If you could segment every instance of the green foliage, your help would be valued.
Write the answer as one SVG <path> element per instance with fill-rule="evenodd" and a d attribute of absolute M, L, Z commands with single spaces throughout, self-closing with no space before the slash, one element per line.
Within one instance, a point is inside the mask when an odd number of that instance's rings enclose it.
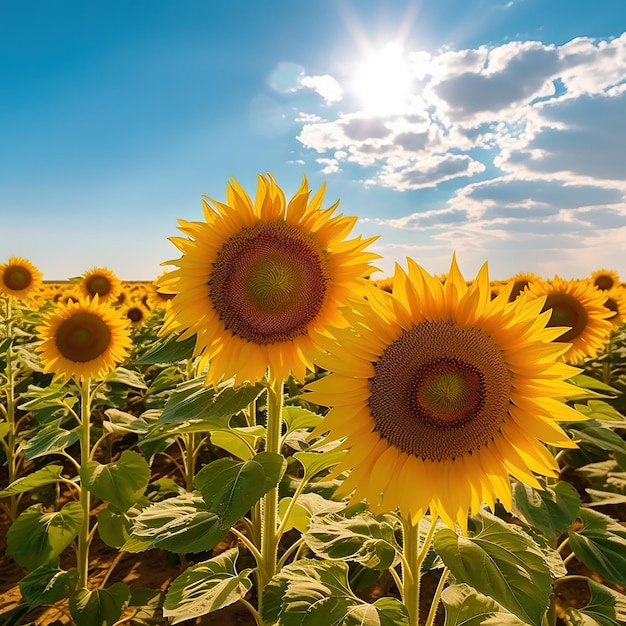
<path fill-rule="evenodd" d="M 440 529 L 434 537 L 434 548 L 458 582 L 470 585 L 477 591 L 490 597 L 523 621 L 534 626 L 541 626 L 543 616 L 549 604 L 550 588 L 550 572 L 544 561 L 544 557 L 538 546 L 525 534 L 495 517 L 483 512 L 474 518 L 479 527 L 478 532 L 470 537 L 459 536 L 450 529 Z"/>
<path fill-rule="evenodd" d="M 82 466 L 80 470 L 81 484 L 95 496 L 109 503 L 119 511 L 127 511 L 143 494 L 149 481 L 150 471 L 148 464 L 141 455 L 130 450 L 124 450 L 118 461 L 107 464 L 101 464 L 95 461 L 91 461 Z"/>
<path fill-rule="evenodd" d="M 235 568 L 238 553 L 238 548 L 232 548 L 211 559 L 193 565 L 176 578 L 170 586 L 166 595 L 163 607 L 163 614 L 174 624 L 207 614 L 229 605 L 244 597 L 252 586 L 252 582 L 249 578 L 252 569 L 245 569 L 238 574 Z"/>
<path fill-rule="evenodd" d="M 56 559 L 77 535 L 82 521 L 83 514 L 79 502 L 68 502 L 60 511 L 46 512 L 40 504 L 33 505 L 24 510 L 7 531 L 7 552 L 18 564 L 29 570 L 33 570 Z"/>
<path fill-rule="evenodd" d="M 622 626 L 626 621 L 626 595 L 613 590 L 590 579 L 587 579 L 590 597 L 589 601 L 582 609 L 568 608 L 566 612 L 565 621 L 568 626 Z"/>
<path fill-rule="evenodd" d="M 578 559 L 592 570 L 597 572 L 612 582 L 622 585 L 626 584 L 626 528 L 610 517 L 590 509 L 581 509 L 578 515 L 582 525 L 579 529 L 570 528 L 569 535 L 570 546 Z"/>
<path fill-rule="evenodd" d="M 123 583 L 117 582 L 107 589 L 96 589 L 92 590 L 84 589 L 79 590 L 70 598 L 69 605 L 71 615 L 76 626 L 92 626 L 96 625 L 111 626 L 117 622 L 128 605 L 130 598 L 130 589 Z"/>
<path fill-rule="evenodd" d="M 381 598 L 371 605 L 358 598 L 350 588 L 348 581 L 348 567 L 344 562 L 322 561 L 303 559 L 292 565 L 285 566 L 272 580 L 263 591 L 262 606 L 262 617 L 268 624 L 277 622 L 282 626 L 319 626 L 331 624 L 338 626 L 409 626 L 407 610 L 400 602 L 392 598 Z"/>
<path fill-rule="evenodd" d="M 78 572 L 75 567 L 67 571 L 60 568 L 58 558 L 40 566 L 31 571 L 20 581 L 19 585 L 23 600 L 31 609 L 41 605 L 54 603 L 71 595 L 75 588 L 78 580 Z"/>

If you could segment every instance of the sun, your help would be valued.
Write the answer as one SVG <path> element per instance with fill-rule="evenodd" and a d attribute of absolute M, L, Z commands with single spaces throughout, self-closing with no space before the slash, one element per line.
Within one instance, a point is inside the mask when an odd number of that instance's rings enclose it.
<path fill-rule="evenodd" d="M 365 112 L 378 115 L 384 115 L 399 112 L 405 108 L 410 94 L 412 81 L 410 67 L 404 56 L 403 46 L 395 42 L 388 42 L 380 51 L 370 54 L 356 66 L 353 88 Z"/>

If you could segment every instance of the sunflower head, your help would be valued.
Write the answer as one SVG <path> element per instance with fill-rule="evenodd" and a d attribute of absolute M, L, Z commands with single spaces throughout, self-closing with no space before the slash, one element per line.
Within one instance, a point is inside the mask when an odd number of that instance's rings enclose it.
<path fill-rule="evenodd" d="M 233 178 L 227 188 L 225 202 L 203 201 L 205 222 L 180 222 L 180 230 L 188 237 L 171 239 L 184 255 L 170 264 L 179 266 L 159 282 L 159 292 L 174 294 L 160 334 L 179 331 L 181 340 L 196 334 L 196 352 L 204 365 L 210 363 L 206 382 L 216 384 L 223 377 L 254 381 L 261 379 L 269 368 L 273 377 L 287 378 L 290 372 L 302 380 L 307 368 L 313 368 L 311 357 L 316 349 L 315 336 L 329 326 L 344 323 L 339 310 L 350 293 L 361 288 L 362 279 L 374 270 L 368 263 L 377 256 L 363 250 L 373 239 L 345 239 L 357 218 L 333 215 L 338 204 L 322 209 L 324 187 L 311 196 L 306 179 L 289 202 L 272 177 L 259 176 L 255 201 Z"/>
<path fill-rule="evenodd" d="M 38 348 L 45 372 L 51 372 L 64 378 L 73 378 L 77 380 L 102 377 L 128 357 L 128 349 L 131 345 L 127 321 L 118 310 L 105 303 L 100 303 L 97 295 L 92 300 L 84 298 L 57 304 L 55 308 L 44 316 L 43 323 L 37 330 L 42 343 Z"/>
<path fill-rule="evenodd" d="M 0 293 L 22 300 L 26 302 L 31 300 L 36 296 L 42 285 L 42 273 L 29 261 L 20 257 L 11 256 L 7 263 L 0 264 Z"/>
<path fill-rule="evenodd" d="M 123 313 L 128 320 L 131 328 L 141 328 L 145 323 L 150 313 L 150 309 L 144 305 L 139 298 L 132 298 L 122 308 Z"/>
<path fill-rule="evenodd" d="M 609 269 L 598 269 L 591 273 L 590 282 L 600 290 L 607 291 L 620 285 L 620 279 L 618 274 L 616 271 Z"/>
<path fill-rule="evenodd" d="M 613 327 L 609 319 L 613 315 L 604 305 L 607 297 L 605 293 L 586 280 L 566 280 L 556 276 L 553 280 L 532 283 L 528 294 L 529 298 L 544 297 L 543 311 L 550 311 L 550 318 L 547 325 L 554 327 L 563 327 L 564 331 L 555 341 L 570 344 L 561 357 L 562 360 L 571 364 L 578 364 L 588 357 L 595 358 L 606 346 Z"/>
<path fill-rule="evenodd" d="M 608 318 L 612 324 L 614 328 L 618 328 L 622 326 L 626 320 L 626 287 L 619 285 L 604 292 L 606 296 L 606 299 L 604 305 L 610 312 L 610 317 Z"/>
<path fill-rule="evenodd" d="M 375 513 L 397 509 L 414 524 L 427 510 L 453 528 L 457 524 L 466 530 L 468 511 L 476 512 L 484 501 L 493 508 L 496 498 L 511 507 L 510 475 L 538 488 L 537 475 L 556 476 L 558 465 L 544 444 L 565 447 L 575 447 L 556 421 L 585 418 L 564 403 L 577 389 L 564 381 L 580 370 L 557 361 L 567 346 L 553 341 L 563 330 L 547 327 L 551 314 L 541 312 L 543 300 L 523 297 L 509 303 L 510 286 L 492 299 L 486 265 L 468 287 L 454 261 L 444 284 L 410 260 L 407 272 L 397 267 L 391 295 L 369 285 L 366 298 L 354 300 L 345 314 L 352 326 L 334 329 L 324 343 L 327 352 L 317 360 L 330 374 L 306 386 L 308 399 L 331 408 L 312 436 L 326 435 L 325 441 L 335 441 L 348 452 L 333 474 L 349 473 L 338 493 L 352 495 L 352 501 L 366 500 Z"/>
<path fill-rule="evenodd" d="M 539 276 L 531 272 L 522 272 L 513 276 L 509 281 L 512 282 L 512 286 L 509 298 L 510 302 L 514 300 L 527 288 L 530 283 L 541 280 Z"/>
<path fill-rule="evenodd" d="M 122 294 L 122 284 L 118 277 L 108 268 L 98 267 L 89 270 L 83 274 L 79 285 L 82 295 L 87 298 L 92 298 L 98 296 L 100 302 L 116 303 Z"/>

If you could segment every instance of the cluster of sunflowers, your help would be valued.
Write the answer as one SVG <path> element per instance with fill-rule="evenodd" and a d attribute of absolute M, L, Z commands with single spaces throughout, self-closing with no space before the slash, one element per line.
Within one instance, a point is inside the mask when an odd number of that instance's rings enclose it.
<path fill-rule="evenodd" d="M 155 308 L 163 318 L 158 337 L 193 342 L 193 366 L 207 387 L 261 383 L 269 390 L 264 452 L 280 454 L 284 386 L 290 378 L 303 383 L 302 399 L 324 408 L 322 418 L 309 435 L 314 450 L 342 453 L 327 479 L 342 478 L 334 497 L 348 499 L 349 505 L 364 502 L 373 514 L 395 513 L 402 519 L 404 536 L 403 581 L 398 580 L 412 625 L 418 624 L 419 570 L 438 524 L 467 536 L 469 516 L 487 505 L 493 512 L 498 502 L 512 510 L 511 478 L 537 490 L 559 476 L 558 451 L 577 447 L 559 423 L 588 419 L 567 401 L 581 393 L 573 381 L 581 371 L 578 366 L 610 349 L 612 335 L 626 323 L 626 289 L 614 270 L 598 270 L 582 280 L 547 279 L 524 273 L 505 281 L 490 280 L 486 263 L 471 282 L 463 277 L 453 257 L 448 274 L 434 277 L 412 259 L 385 280 L 373 280 L 377 255 L 368 249 L 375 239 L 349 238 L 357 218 L 335 213 L 338 203 L 323 209 L 324 187 L 312 194 L 306 180 L 289 201 L 270 175 L 260 176 L 254 201 L 234 179 L 227 186 L 225 202 L 204 199 L 204 222 L 179 222 L 183 236 L 170 239 L 182 254 L 154 283 L 122 283 L 107 268 L 95 268 L 69 283 L 46 284 L 31 262 L 14 256 L 0 268 L 0 291 L 8 300 L 19 299 L 41 309 L 38 351 L 44 371 L 87 386 L 127 360 L 132 344 L 131 327 L 140 325 Z M 275 487 L 262 496 L 263 532 L 254 548 L 265 566 L 259 569 L 259 589 L 270 584 L 277 571 L 277 492 Z M 431 523 L 428 538 L 419 534 L 420 525 L 427 516 Z"/>

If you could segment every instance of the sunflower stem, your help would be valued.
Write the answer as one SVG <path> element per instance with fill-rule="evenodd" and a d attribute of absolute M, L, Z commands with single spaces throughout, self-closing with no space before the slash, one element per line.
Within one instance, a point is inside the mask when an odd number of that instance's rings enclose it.
<path fill-rule="evenodd" d="M 437 611 L 445 584 L 450 573 L 450 571 L 446 566 L 438 582 L 431 604 L 425 625 L 426 626 L 433 626 Z"/>
<path fill-rule="evenodd" d="M 90 492 L 81 481 L 80 495 L 79 499 L 82 511 L 82 521 L 78 536 L 77 557 L 77 567 L 79 575 L 76 590 L 87 588 L 88 577 L 90 531 Z M 91 402 L 90 391 L 90 378 L 84 378 L 79 385 L 81 400 L 81 422 L 82 432 L 80 454 L 81 452 L 81 469 L 85 468 L 90 459 L 90 406 Z"/>
<path fill-rule="evenodd" d="M 278 523 L 278 489 L 276 486 L 263 496 L 261 507 L 261 562 L 258 569 L 258 586 L 259 608 L 260 612 L 262 593 L 264 588 L 276 573 L 277 569 L 277 553 L 280 536 L 277 529 Z M 267 418 L 267 427 L 265 447 L 266 452 L 280 454 L 280 439 L 282 420 L 283 390 L 283 379 L 273 379 L 268 389 Z"/>
<path fill-rule="evenodd" d="M 408 626 L 419 626 L 420 570 L 421 564 L 419 560 L 419 522 L 413 525 L 410 520 L 403 520 L 403 552 L 405 559 L 403 563 L 402 588 L 402 594 L 403 602 L 408 612 L 409 617 Z"/>
<path fill-rule="evenodd" d="M 12 362 L 13 352 L 12 342 L 8 347 L 6 353 L 6 361 L 5 374 L 7 382 L 6 385 L 6 418 L 9 428 L 7 435 L 7 443 L 6 447 L 8 474 L 8 485 L 12 484 L 17 477 L 17 465 L 16 442 L 17 430 L 15 418 L 15 393 L 14 389 L 15 381 L 15 375 Z M 15 520 L 17 516 L 18 494 L 12 494 L 9 498 L 9 513 L 11 521 Z M 11 300 L 9 296 L 6 303 L 7 317 L 6 323 L 7 337 L 12 337 Z"/>

